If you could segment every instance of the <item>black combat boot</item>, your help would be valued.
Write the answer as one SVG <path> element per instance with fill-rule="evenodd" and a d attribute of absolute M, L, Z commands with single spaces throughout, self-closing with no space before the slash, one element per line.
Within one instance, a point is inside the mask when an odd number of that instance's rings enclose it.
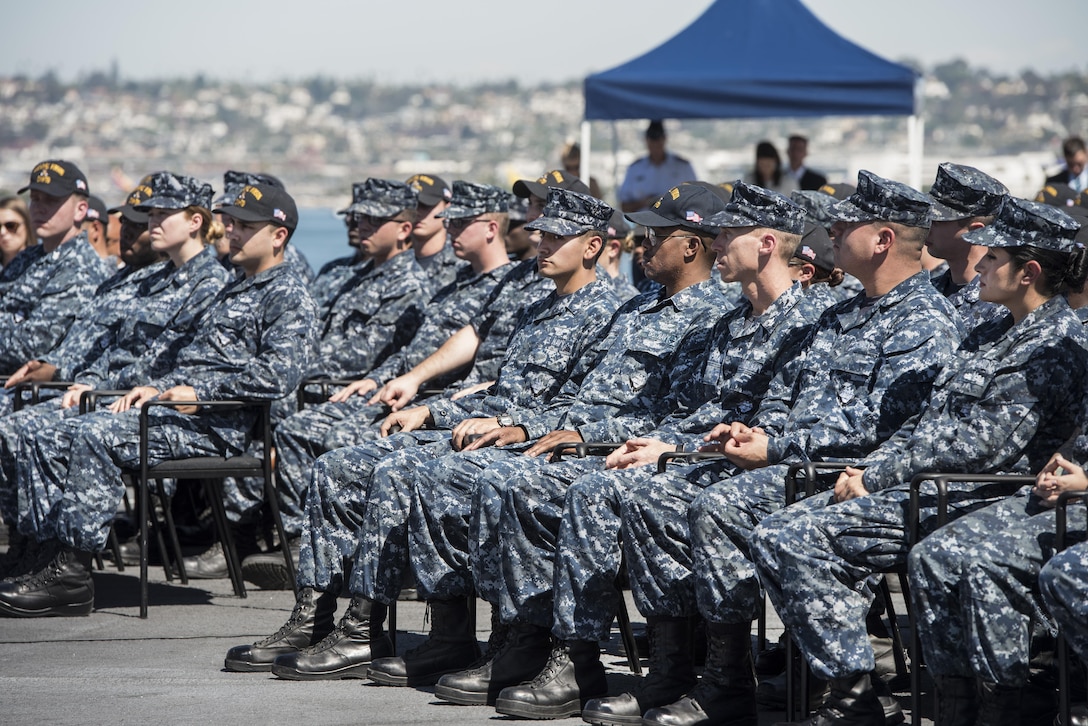
<path fill-rule="evenodd" d="M 584 721 L 605 726 L 641 725 L 642 714 L 651 709 L 672 703 L 689 691 L 696 683 L 690 640 L 693 630 L 692 618 L 672 617 L 648 617 L 647 624 L 649 639 L 649 671 L 635 692 L 625 693 L 619 696 L 590 700 L 581 714 Z"/>
<path fill-rule="evenodd" d="M 444 675 L 437 682 L 435 694 L 438 698 L 461 705 L 494 705 L 498 693 L 508 686 L 519 684 L 530 679 L 545 666 L 551 647 L 550 635 L 547 628 L 517 622 L 509 626 L 497 625 L 498 636 L 489 640 L 488 653 L 466 670 Z"/>
<path fill-rule="evenodd" d="M 206 550 L 199 555 L 186 557 L 183 560 L 187 577 L 195 579 L 222 579 L 230 576 L 225 552 L 221 541 L 217 541 Z M 232 538 L 240 561 L 260 551 L 257 541 L 257 526 L 254 522 L 235 523 L 231 522 L 230 526 Z"/>
<path fill-rule="evenodd" d="M 480 649 L 471 626 L 469 608 L 474 606 L 474 601 L 467 598 L 430 601 L 431 629 L 427 640 L 419 646 L 406 652 L 403 657 L 387 657 L 376 660 L 371 664 L 369 676 L 371 680 L 384 685 L 401 686 L 415 686 L 434 685 L 442 675 L 462 670 L 473 664 L 480 656 Z"/>
<path fill-rule="evenodd" d="M 757 722 L 754 673 L 751 649 L 751 622 L 739 624 L 707 623 L 708 649 L 705 669 L 699 682 L 689 693 L 669 705 L 648 710 L 643 716 L 643 723 L 676 726 L 691 726 L 707 724 L 727 724 L 731 726 L 756 726 Z"/>
<path fill-rule="evenodd" d="M 978 711 L 977 689 L 973 678 L 945 676 L 935 676 L 933 680 L 937 693 L 937 714 L 936 723 L 942 726 L 973 726 L 976 722 Z"/>
<path fill-rule="evenodd" d="M 1017 687 L 1011 687 L 984 681 L 977 681 L 977 693 L 979 708 L 976 723 L 982 726 L 1013 726 L 1021 724 L 1021 701 L 1023 688 Z"/>
<path fill-rule="evenodd" d="M 229 650 L 224 663 L 225 670 L 235 672 L 251 672 L 270 671 L 277 656 L 295 652 L 319 642 L 332 631 L 337 597 L 335 592 L 318 592 L 311 588 L 303 588 L 298 594 L 294 608 L 286 623 L 275 633 L 251 645 L 236 646 Z"/>
<path fill-rule="evenodd" d="M 243 578 L 261 589 L 268 590 L 288 590 L 293 588 L 293 582 L 286 561 L 280 548 L 276 548 L 267 552 L 250 555 L 244 558 L 241 567 Z M 296 537 L 289 540 L 288 545 L 293 561 L 297 567 L 299 561 L 300 539 Z"/>
<path fill-rule="evenodd" d="M 29 538 L 21 534 L 15 526 L 8 526 L 8 549 L 0 558 L 0 580 L 23 573 L 15 571 L 22 560 L 30 542 Z"/>
<path fill-rule="evenodd" d="M 564 718 L 578 715 L 587 701 L 606 695 L 608 689 L 605 669 L 600 660 L 600 647 L 598 641 L 555 641 L 544 668 L 530 681 L 503 689 L 497 696 L 495 705 L 497 713 L 532 719 L 549 719 Z"/>
<path fill-rule="evenodd" d="M 51 558 L 35 571 L 0 583 L 0 615 L 9 617 L 74 616 L 87 615 L 93 610 L 94 588 L 91 573 L 91 553 L 73 549 L 56 543 L 43 544 L 39 552 L 56 552 Z"/>
<path fill-rule="evenodd" d="M 831 680 L 830 694 L 820 708 L 809 718 L 798 723 L 802 726 L 884 726 L 886 720 L 885 711 L 872 684 L 870 674 L 866 673 L 862 676 Z"/>
<path fill-rule="evenodd" d="M 367 677 L 369 666 L 373 660 L 391 655 L 393 651 L 392 642 L 384 628 L 387 606 L 358 597 L 353 597 L 336 627 L 325 637 L 314 645 L 278 656 L 272 664 L 272 673 L 277 677 L 290 680 L 329 680 Z"/>

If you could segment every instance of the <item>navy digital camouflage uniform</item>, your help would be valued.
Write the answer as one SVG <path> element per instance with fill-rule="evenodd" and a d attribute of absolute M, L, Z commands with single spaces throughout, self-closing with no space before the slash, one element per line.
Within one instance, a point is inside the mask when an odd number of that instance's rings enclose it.
<path fill-rule="evenodd" d="M 292 270 L 282 263 L 251 278 L 238 277 L 224 288 L 200 323 L 197 337 L 181 351 L 171 372 L 151 383 L 162 391 L 176 385 L 192 385 L 199 400 L 229 399 L 274 400 L 289 394 L 298 383 L 316 346 L 316 310 L 303 283 Z M 21 531 L 41 541 L 54 538 L 77 549 L 96 551 L 103 547 L 123 489 L 121 470 L 138 465 L 137 410 L 115 415 L 107 411 L 88 414 L 20 438 L 18 469 Z M 188 416 L 163 407 L 152 414 L 148 457 L 153 464 L 178 456 L 237 454 L 244 450 L 256 419 L 251 411 L 209 412 Z"/>
<path fill-rule="evenodd" d="M 864 460 L 863 482 L 871 495 L 832 505 L 826 495 L 765 520 L 749 541 L 765 589 L 816 673 L 826 678 L 843 678 L 871 670 L 874 656 L 863 629 L 850 620 L 860 612 L 862 623 L 870 597 L 858 582 L 873 573 L 903 566 L 907 559 L 906 509 L 911 476 L 923 471 L 1032 473 L 1076 433 L 1086 385 L 1084 325 L 1060 295 L 1041 305 L 1014 326 L 1010 315 L 975 328 L 950 366 L 937 379 L 928 408 Z M 1071 252 L 1077 224 L 1062 212 L 1031 202 L 1008 197 L 995 223 L 964 236 L 971 243 L 994 247 L 1029 246 Z M 952 483 L 947 517 L 954 520 L 995 500 L 984 484 Z M 954 554 L 940 549 L 941 533 L 927 546 L 929 567 L 937 573 Z M 936 504 L 932 496 L 923 500 L 919 518 L 924 532 L 935 529 Z"/>
<path fill-rule="evenodd" d="M 11 373 L 24 363 L 38 358 L 56 347 L 83 309 L 90 304 L 96 289 L 112 272 L 89 244 L 86 233 L 82 232 L 50 252 L 46 252 L 43 245 L 36 245 L 23 251 L 17 259 L 21 263 L 18 270 L 14 264 L 5 269 L 0 290 L 0 372 Z"/>
<path fill-rule="evenodd" d="M 917 417 L 860 462 L 868 496 L 836 504 L 825 494 L 765 519 L 748 540 L 763 586 L 815 673 L 824 678 L 845 678 L 872 670 L 875 661 L 863 622 L 872 597 L 860 582 L 872 574 L 904 566 L 907 558 L 907 506 L 910 478 L 921 471 L 1030 473 L 1037 470 L 1075 433 L 1086 386 L 1085 329 L 1061 297 L 1052 299 L 1012 327 L 1011 315 L 976 329 L 935 382 L 929 406 Z M 951 483 L 948 517 L 954 519 L 995 501 L 985 484 Z M 923 497 L 920 519 L 923 533 L 935 529 L 936 497 Z"/>
<path fill-rule="evenodd" d="M 378 437 L 375 425 L 388 413 L 387 407 L 367 404 L 369 396 L 358 396 L 339 403 L 328 402 L 306 408 L 281 422 L 276 429 L 278 484 L 285 530 L 293 534 L 301 531 L 306 486 L 312 464 L 320 454 L 338 447 L 324 445 L 325 440 L 331 429 L 348 420 L 354 429 L 365 429 L 364 435 L 353 438 L 352 445 Z M 488 296 L 509 268 L 509 264 L 482 274 L 475 274 L 470 266 L 466 265 L 452 284 L 439 291 L 427 304 L 427 314 L 411 342 L 389 357 L 367 375 L 381 384 L 405 373 L 435 351 L 447 339 L 475 318 Z M 435 381 L 439 385 L 448 381 Z"/>
<path fill-rule="evenodd" d="M 912 594 L 928 670 L 936 677 L 967 677 L 1011 687 L 1024 686 L 1028 680 L 1030 648 L 1033 624 L 1054 625 L 1049 612 L 1040 599 L 1040 569 L 1055 552 L 1056 515 L 1053 507 L 1045 507 L 1027 486 L 1010 498 L 969 514 L 941 528 L 911 549 L 908 560 Z M 1085 541 L 1084 506 L 1070 506 L 1068 512 L 1067 544 Z M 1077 600 L 1084 603 L 1084 581 L 1080 582 Z"/>
<path fill-rule="evenodd" d="M 300 557 L 299 584 L 327 588 L 339 575 L 340 558 L 355 554 L 355 567 L 350 585 L 352 593 L 385 602 L 395 599 L 405 563 L 406 524 L 409 513 L 409 482 L 403 475 L 429 460 L 451 453 L 448 430 L 464 418 L 501 415 L 508 410 L 528 407 L 533 401 L 554 398 L 581 358 L 602 338 L 619 303 L 609 285 L 598 280 L 562 297 L 554 292 L 525 311 L 522 320 L 507 349 L 496 384 L 487 390 L 455 401 L 443 397 L 427 403 L 433 423 L 432 430 L 391 436 L 409 444 L 419 432 L 434 443 L 402 449 L 375 464 L 375 450 L 388 447 L 390 439 L 335 452 L 324 458 L 339 457 L 337 464 L 344 471 L 327 478 L 339 488 L 343 481 L 366 497 L 361 512 L 360 544 L 345 551 L 337 551 L 336 543 L 352 537 L 349 520 L 313 522 L 303 536 Z M 592 197 L 552 189 L 544 217 L 532 224 L 548 224 L 557 234 L 568 235 L 588 231 L 587 221 L 613 210 Z M 334 507 L 321 504 L 357 496 L 322 488 L 317 476 L 327 468 L 317 465 L 308 493 L 308 512 L 328 512 Z M 314 573 L 307 572 L 307 559 L 314 560 Z"/>
<path fill-rule="evenodd" d="M 551 401 L 538 401 L 531 407 L 506 412 L 532 441 L 553 430 L 575 430 L 588 441 L 625 439 L 650 429 L 661 416 L 659 408 L 675 379 L 693 359 L 676 355 L 688 333 L 713 323 L 723 313 L 724 303 L 715 282 L 710 280 L 682 289 L 670 298 L 650 292 L 626 303 L 617 312 L 600 344 L 579 361 L 579 370 Z M 447 599 L 471 592 L 470 551 L 494 562 L 496 552 L 482 553 L 474 546 L 480 530 L 469 523 L 493 518 L 476 510 L 481 507 L 493 515 L 501 507 L 503 486 L 517 482 L 524 462 L 531 471 L 539 462 L 521 455 L 529 444 L 448 455 L 413 473 L 409 534 L 418 589 L 425 598 Z M 498 588 L 485 586 L 479 593 L 487 600 Z M 527 539 L 519 539 L 510 546 L 532 549 Z M 502 575 L 497 567 L 485 574 L 493 582 Z M 488 491 L 481 502 L 478 487 Z"/>
<path fill-rule="evenodd" d="M 438 290 L 450 284 L 455 280 L 462 265 L 463 261 L 456 256 L 452 247 L 448 242 L 438 253 L 424 257 L 415 256 L 416 262 L 424 272 L 431 285 L 432 289 Z"/>
<path fill-rule="evenodd" d="M 327 305 L 347 280 L 356 275 L 366 263 L 366 259 L 356 253 L 332 260 L 322 266 L 310 284 L 309 288 L 312 298 L 319 309 Z"/>
<path fill-rule="evenodd" d="M 197 323 L 213 303 L 226 282 L 227 274 L 216 259 L 214 248 L 209 245 L 179 269 L 168 261 L 151 266 L 150 272 L 135 285 L 134 295 L 126 300 L 114 299 L 118 309 L 110 313 L 118 318 L 95 339 L 94 347 L 80 364 L 71 364 L 69 371 L 76 382 L 100 389 L 127 390 L 146 381 L 160 377 L 171 371 L 180 350 L 192 340 L 197 331 Z M 20 436 L 52 427 L 60 420 L 76 416 L 79 408 L 61 409 L 59 399 L 53 399 L 0 418 L 0 513 L 9 524 L 17 521 L 16 466 L 17 448 Z"/>
<path fill-rule="evenodd" d="M 423 319 L 423 305 L 431 294 L 430 282 L 409 250 L 396 255 L 380 266 L 370 263 L 348 280 L 321 311 L 321 334 L 318 358 L 312 362 L 306 375 L 312 376 L 321 375 L 334 378 L 361 377 L 411 340 Z"/>
<path fill-rule="evenodd" d="M 1039 577 L 1039 585 L 1046 608 L 1069 643 L 1084 662 L 1088 662 L 1088 599 L 1084 598 L 1085 587 L 1088 582 L 1088 544 L 1081 542 L 1057 554 L 1042 567 Z M 1080 522 L 1075 526 L 1084 531 L 1084 510 L 1078 507 L 1069 509 L 1070 522 Z"/>

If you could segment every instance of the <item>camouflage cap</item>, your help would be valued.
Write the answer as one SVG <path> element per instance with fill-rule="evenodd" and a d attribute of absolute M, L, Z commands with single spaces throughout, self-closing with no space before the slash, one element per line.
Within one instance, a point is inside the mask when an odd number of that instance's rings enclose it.
<path fill-rule="evenodd" d="M 29 190 L 40 191 L 55 197 L 66 197 L 72 194 L 89 196 L 89 187 L 85 175 L 74 163 L 63 160 L 47 160 L 36 165 L 31 172 L 29 184 L 19 189 L 17 193 L 21 194 Z"/>
<path fill-rule="evenodd" d="M 794 258 L 813 264 L 826 271 L 834 270 L 835 266 L 832 240 L 824 226 L 808 220 L 805 225 L 802 237 L 793 255 Z"/>
<path fill-rule="evenodd" d="M 212 201 L 213 208 L 230 202 L 236 198 L 245 185 L 264 184 L 281 188 L 285 188 L 282 182 L 275 176 L 263 173 L 255 173 L 229 170 L 223 175 L 224 191 Z"/>
<path fill-rule="evenodd" d="M 607 239 L 626 239 L 630 229 L 621 210 L 614 210 L 612 215 L 609 221 L 607 229 L 605 230 Z"/>
<path fill-rule="evenodd" d="M 591 230 L 606 231 L 614 211 L 612 207 L 600 200 L 587 194 L 554 187 L 549 189 L 542 216 L 525 225 L 525 229 L 541 231 L 563 237 L 579 235 Z"/>
<path fill-rule="evenodd" d="M 406 184 L 416 191 L 419 205 L 430 207 L 444 201 L 450 201 L 452 197 L 452 189 L 446 181 L 436 175 L 416 174 L 406 180 Z"/>
<path fill-rule="evenodd" d="M 509 211 L 509 192 L 493 185 L 479 184 L 456 179 L 453 184 L 451 204 L 443 211 L 435 216 L 440 218 L 459 219 L 474 217 L 487 213 L 505 213 Z"/>
<path fill-rule="evenodd" d="M 152 209 L 181 210 L 191 206 L 210 207 L 213 196 L 212 186 L 193 177 L 164 171 L 152 175 L 148 183 L 151 190 L 150 196 L 136 207 L 137 211 L 146 212 Z"/>
<path fill-rule="evenodd" d="M 685 184 L 671 189 L 654 203 L 649 209 L 627 214 L 626 218 L 634 224 L 650 227 L 664 227 L 679 226 L 706 234 L 717 235 L 719 228 L 709 223 L 709 218 L 726 209 L 726 202 L 715 192 L 702 185 L 694 184 Z"/>
<path fill-rule="evenodd" d="M 831 215 L 831 209 L 836 203 L 836 198 L 822 191 L 806 190 L 793 190 L 790 195 L 791 200 L 804 210 L 808 220 L 825 227 L 830 227 L 835 220 Z"/>
<path fill-rule="evenodd" d="M 298 213 L 295 201 L 283 188 L 266 184 L 245 185 L 235 199 L 229 204 L 222 206 L 218 211 L 223 214 L 245 222 L 268 222 L 292 230 L 296 229 L 298 222 Z"/>
<path fill-rule="evenodd" d="M 1001 182 L 973 167 L 946 162 L 939 165 L 935 181 L 928 194 L 933 198 L 932 221 L 956 221 L 978 216 L 988 216 L 996 214 L 1009 190 Z"/>
<path fill-rule="evenodd" d="M 884 221 L 924 228 L 929 227 L 932 198 L 903 183 L 883 178 L 863 169 L 858 176 L 857 191 L 831 208 L 830 213 L 835 221 L 854 222 Z"/>
<path fill-rule="evenodd" d="M 418 208 L 418 196 L 416 190 L 405 183 L 387 179 L 369 178 L 360 184 L 353 184 L 353 203 L 339 213 L 355 213 L 371 215 L 376 217 L 391 218 L 405 210 Z"/>
<path fill-rule="evenodd" d="M 1005 200 L 994 223 L 964 234 L 963 239 L 974 245 L 990 247 L 1013 247 L 1028 246 L 1060 252 L 1071 252 L 1076 245 L 1074 238 L 1080 227 L 1079 223 L 1068 214 L 1052 206 L 1009 196 Z"/>
<path fill-rule="evenodd" d="M 519 197 L 526 198 L 533 196 L 542 199 L 547 199 L 549 188 L 556 188 L 578 192 L 584 194 L 589 194 L 589 188 L 580 178 L 573 176 L 562 170 L 552 170 L 545 173 L 535 181 L 524 179 L 516 181 L 513 186 L 513 193 Z"/>
<path fill-rule="evenodd" d="M 1034 196 L 1034 201 L 1052 206 L 1061 208 L 1072 207 L 1080 203 L 1080 195 L 1066 184 L 1047 184 Z"/>
<path fill-rule="evenodd" d="M 103 223 L 108 222 L 108 215 L 109 213 L 103 200 L 98 197 L 90 194 L 87 198 L 88 202 L 88 207 L 84 221 L 99 221 Z"/>
<path fill-rule="evenodd" d="M 732 195 L 724 210 L 714 214 L 706 220 L 708 224 L 722 228 L 747 227 L 751 226 L 774 229 L 793 234 L 803 234 L 805 222 L 805 210 L 781 194 L 743 181 L 736 181 L 734 185 Z"/>
<path fill-rule="evenodd" d="M 126 220 L 138 224 L 148 224 L 148 213 L 136 210 L 139 205 L 150 197 L 152 191 L 150 185 L 151 180 L 154 175 L 146 175 L 128 195 L 123 204 L 109 209 L 109 213 L 120 213 Z"/>

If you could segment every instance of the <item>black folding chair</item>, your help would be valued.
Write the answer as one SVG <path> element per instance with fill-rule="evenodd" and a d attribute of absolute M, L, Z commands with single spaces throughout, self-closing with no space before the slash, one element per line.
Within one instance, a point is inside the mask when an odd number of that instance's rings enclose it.
<path fill-rule="evenodd" d="M 1069 677 L 1069 650 L 1068 643 L 1063 633 L 1059 632 L 1057 642 L 1057 655 L 1059 666 L 1059 715 L 1061 724 L 1071 724 L 1071 711 Z M 1055 549 L 1060 552 L 1067 547 L 1067 509 L 1070 503 L 1079 502 L 1083 504 L 1088 503 L 1088 492 L 1064 492 L 1059 496 L 1056 514 Z"/>

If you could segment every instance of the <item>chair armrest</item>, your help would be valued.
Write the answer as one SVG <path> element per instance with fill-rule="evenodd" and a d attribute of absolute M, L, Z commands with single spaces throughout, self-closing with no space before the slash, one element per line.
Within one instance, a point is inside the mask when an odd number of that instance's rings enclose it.
<path fill-rule="evenodd" d="M 920 490 L 923 482 L 932 480 L 937 490 L 938 504 L 938 527 L 947 523 L 948 484 L 954 482 L 990 483 L 1000 485 L 995 488 L 1009 495 L 1025 484 L 1035 482 L 1035 477 L 1030 475 L 921 472 L 913 477 L 910 483 L 910 505 L 908 521 L 908 545 L 915 545 L 920 539 Z"/>
<path fill-rule="evenodd" d="M 305 407 L 305 391 L 312 389 L 319 389 L 322 397 L 327 398 L 330 394 L 330 388 L 337 387 L 344 387 L 353 383 L 358 379 L 347 379 L 331 378 L 323 376 L 316 376 L 305 379 L 301 382 L 297 391 L 297 400 L 299 411 Z"/>
<path fill-rule="evenodd" d="M 93 411 L 97 409 L 98 399 L 105 397 L 113 397 L 122 396 L 128 393 L 131 389 L 120 390 L 100 389 L 94 389 L 83 392 L 80 396 L 79 407 L 79 412 L 81 415 L 89 411 Z"/>
<path fill-rule="evenodd" d="M 657 473 L 665 473 L 668 463 L 675 460 L 682 461 L 686 463 L 694 463 L 702 461 L 721 459 L 725 458 L 724 454 L 717 452 L 689 452 L 674 451 L 661 454 L 658 459 L 657 466 Z"/>
<path fill-rule="evenodd" d="M 863 468 L 855 462 L 809 462 L 791 464 L 788 469 L 785 482 L 785 501 L 787 505 L 797 501 L 797 496 L 799 475 L 804 473 L 805 483 L 805 497 L 814 495 L 817 472 L 824 472 L 845 471 L 846 467 Z"/>
<path fill-rule="evenodd" d="M 1067 522 L 1067 510 L 1069 503 L 1079 501 L 1083 503 L 1088 503 L 1088 491 L 1069 491 L 1060 494 L 1056 506 L 1056 535 L 1055 546 L 1057 551 L 1064 550 L 1066 546 Z"/>
<path fill-rule="evenodd" d="M 578 458 L 584 458 L 588 456 L 606 456 L 620 446 L 622 442 L 572 442 L 559 443 L 551 449 L 551 462 L 559 462 L 566 456 L 572 456 Z"/>
<path fill-rule="evenodd" d="M 13 390 L 13 410 L 17 411 L 22 409 L 27 403 L 22 395 L 24 391 L 30 391 L 30 404 L 34 405 L 40 402 L 40 392 L 42 389 L 65 390 L 74 383 L 67 381 L 31 381 L 17 384 Z"/>
<path fill-rule="evenodd" d="M 149 413 L 152 408 L 157 407 L 177 408 L 195 406 L 205 409 L 234 410 L 249 408 L 256 408 L 260 413 L 263 432 L 264 454 L 265 459 L 271 456 L 270 422 L 271 400 L 232 400 L 215 400 L 169 401 L 153 400 L 144 402 L 139 409 L 139 451 L 141 474 L 145 480 L 148 463 L 148 439 Z"/>

